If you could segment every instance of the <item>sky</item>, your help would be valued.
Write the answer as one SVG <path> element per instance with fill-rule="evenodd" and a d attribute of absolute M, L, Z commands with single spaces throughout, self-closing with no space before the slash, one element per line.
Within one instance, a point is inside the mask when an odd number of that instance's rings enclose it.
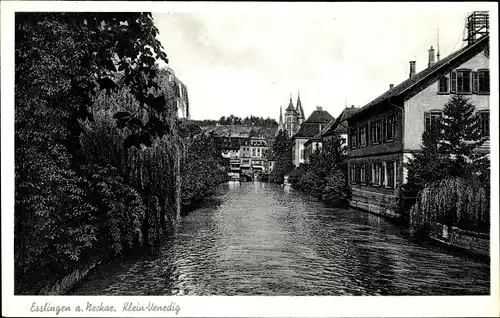
<path fill-rule="evenodd" d="M 169 65 L 188 88 L 191 119 L 215 119 L 232 114 L 241 117 L 253 115 L 278 119 L 280 106 L 287 107 L 291 93 L 295 104 L 299 90 L 306 118 L 319 106 L 336 118 L 346 105 L 363 106 L 387 90 L 390 84 L 397 85 L 409 76 L 409 61 L 415 60 L 417 73 L 427 67 L 430 46 L 437 47 L 439 30 L 439 43 L 441 58 L 461 48 L 466 17 L 471 11 L 425 11 L 389 12 L 314 10 L 288 10 L 240 12 L 188 12 L 154 13 L 155 23 L 160 32 L 159 38 L 170 60 Z"/>

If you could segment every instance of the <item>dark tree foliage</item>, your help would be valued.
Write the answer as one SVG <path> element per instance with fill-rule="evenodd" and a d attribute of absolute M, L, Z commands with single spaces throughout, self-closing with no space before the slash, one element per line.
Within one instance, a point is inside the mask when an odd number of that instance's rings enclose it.
<path fill-rule="evenodd" d="M 448 171 L 450 175 L 458 177 L 473 175 L 484 162 L 485 156 L 474 151 L 478 147 L 490 136 L 482 136 L 481 132 L 479 119 L 475 112 L 475 107 L 464 95 L 453 95 L 445 105 L 443 113 L 442 126 L 443 129 L 440 143 L 441 151 L 447 154 L 450 161 Z"/>
<path fill-rule="evenodd" d="M 340 206 L 346 204 L 348 197 L 347 172 L 347 157 L 345 147 L 339 138 L 335 137 L 327 141 L 324 141 L 321 150 L 317 151 L 310 155 L 309 163 L 302 164 L 290 173 L 289 180 L 293 187 L 298 189 L 322 200 L 331 205 Z"/>
<path fill-rule="evenodd" d="M 267 128 L 274 128 L 278 126 L 278 123 L 273 119 L 253 116 L 242 118 L 235 116 L 231 114 L 231 115 L 227 117 L 223 116 L 219 119 L 218 123 L 222 125 L 236 125 L 251 126 L 255 126 Z"/>
<path fill-rule="evenodd" d="M 228 180 L 225 163 L 221 155 L 221 150 L 216 141 L 215 136 L 205 133 L 200 127 L 195 124 L 187 122 L 183 122 L 179 127 L 179 135 L 183 138 L 186 147 L 186 151 L 182 166 L 182 189 L 181 193 L 183 206 L 187 207 L 204 199 L 214 194 L 217 185 Z"/>
<path fill-rule="evenodd" d="M 442 179 L 447 176 L 448 163 L 448 159 L 446 155 L 442 150 L 440 146 L 440 142 L 442 134 L 440 125 L 435 125 L 432 129 L 424 132 L 422 136 L 422 140 L 421 151 L 414 154 L 413 158 L 410 159 L 406 165 L 408 172 L 408 177 L 407 184 L 403 186 L 403 191 L 406 197 L 416 197 L 416 194 L 428 184 Z"/>
<path fill-rule="evenodd" d="M 292 171 L 294 167 L 292 160 L 292 142 L 287 136 L 285 132 L 281 130 L 276 137 L 272 146 L 272 154 L 271 156 L 275 162 L 274 168 L 269 177 L 269 181 L 275 183 L 283 183 L 285 175 Z"/>
<path fill-rule="evenodd" d="M 158 32 L 150 13 L 108 13 L 93 12 L 89 13 L 16 13 L 15 74 L 15 285 L 16 293 L 34 293 L 41 288 L 41 283 L 54 280 L 87 263 L 91 257 L 101 254 L 116 255 L 135 244 L 155 236 L 165 221 L 167 210 L 175 214 L 175 205 L 180 192 L 179 167 L 181 141 L 176 135 L 175 118 L 168 92 L 158 78 L 157 60 L 168 61 L 156 36 Z"/>

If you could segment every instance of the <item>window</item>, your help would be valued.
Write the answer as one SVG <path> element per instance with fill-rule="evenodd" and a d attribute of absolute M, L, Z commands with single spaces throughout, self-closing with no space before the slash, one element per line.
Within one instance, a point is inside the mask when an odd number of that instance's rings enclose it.
<path fill-rule="evenodd" d="M 438 92 L 441 93 L 449 93 L 449 84 L 448 77 L 444 76 L 440 78 L 438 82 Z"/>
<path fill-rule="evenodd" d="M 252 156 L 255 157 L 256 155 L 256 149 L 254 148 L 252 148 Z"/>
<path fill-rule="evenodd" d="M 367 125 L 364 125 L 359 128 L 359 139 L 360 147 L 366 146 L 367 144 Z"/>
<path fill-rule="evenodd" d="M 490 91 L 490 75 L 489 70 L 478 70 L 477 75 L 477 93 L 489 93 Z"/>
<path fill-rule="evenodd" d="M 367 183 L 366 182 L 366 169 L 365 164 L 361 164 L 360 169 L 360 182 L 363 184 Z"/>
<path fill-rule="evenodd" d="M 466 93 L 471 93 L 471 71 L 469 70 L 459 70 L 452 72 L 452 89 L 452 90 L 459 94 Z M 454 86 L 453 85 L 456 85 L 456 87 Z"/>
<path fill-rule="evenodd" d="M 425 131 L 428 131 L 432 128 L 430 127 L 435 127 L 440 121 L 443 115 L 442 111 L 432 111 L 430 112 L 426 112 L 424 113 L 425 127 L 424 126 Z"/>
<path fill-rule="evenodd" d="M 396 118 L 393 114 L 392 116 L 390 116 L 384 120 L 385 122 L 385 140 L 390 141 L 394 140 L 396 132 L 395 128 L 396 122 Z"/>
<path fill-rule="evenodd" d="M 379 119 L 378 121 L 372 122 L 370 125 L 370 138 L 371 144 L 375 144 L 380 142 L 381 132 L 381 122 Z"/>
<path fill-rule="evenodd" d="M 489 137 L 490 134 L 489 127 L 490 120 L 489 111 L 481 111 L 479 114 L 480 123 L 481 131 L 482 136 Z"/>
<path fill-rule="evenodd" d="M 394 161 L 390 161 L 392 162 L 386 162 L 386 167 L 387 183 L 387 187 L 393 188 L 395 187 L 396 177 L 396 166 Z"/>
<path fill-rule="evenodd" d="M 357 129 L 355 128 L 351 128 L 350 131 L 350 144 L 353 149 L 357 147 L 357 141 L 356 139 L 357 135 L 356 133 Z"/>
<path fill-rule="evenodd" d="M 351 183 L 356 183 L 356 166 L 353 164 L 351 164 L 350 167 L 350 174 L 349 178 Z"/>
<path fill-rule="evenodd" d="M 372 172 L 371 177 L 372 175 L 371 181 L 372 185 L 377 186 L 379 186 L 383 184 L 384 178 L 383 169 L 382 163 L 378 162 L 374 163 L 372 163 Z"/>

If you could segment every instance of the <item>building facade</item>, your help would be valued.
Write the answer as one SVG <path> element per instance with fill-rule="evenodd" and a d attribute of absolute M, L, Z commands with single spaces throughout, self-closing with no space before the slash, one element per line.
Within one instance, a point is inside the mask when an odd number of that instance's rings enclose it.
<path fill-rule="evenodd" d="M 422 133 L 432 126 L 434 118 L 442 116 L 445 104 L 453 94 L 465 95 L 475 106 L 482 124 L 484 134 L 489 136 L 489 36 L 485 36 L 440 60 L 436 61 L 433 47 L 429 51 L 429 59 L 427 68 L 418 73 L 415 72 L 416 62 L 411 60 L 409 78 L 395 87 L 391 85 L 389 90 L 369 103 L 347 118 L 349 151 L 348 164 L 348 177 L 351 190 L 351 205 L 371 212 L 397 218 L 397 188 L 406 182 L 407 173 L 404 165 L 414 153 L 420 151 L 422 142 Z M 489 141 L 478 151 L 489 152 Z"/>
<path fill-rule="evenodd" d="M 334 119 L 329 113 L 318 106 L 316 110 L 303 122 L 296 134 L 291 137 L 293 143 L 292 150 L 292 158 L 293 164 L 297 167 L 301 164 L 306 163 L 305 144 L 307 141 L 317 135 L 330 121 Z"/>

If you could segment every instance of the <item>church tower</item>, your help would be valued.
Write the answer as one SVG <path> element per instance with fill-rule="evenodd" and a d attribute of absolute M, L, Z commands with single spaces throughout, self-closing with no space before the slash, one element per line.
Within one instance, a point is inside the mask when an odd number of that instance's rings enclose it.
<path fill-rule="evenodd" d="M 285 129 L 287 132 L 287 136 L 290 138 L 297 132 L 298 128 L 298 118 L 296 110 L 293 105 L 292 97 L 290 93 L 290 98 L 288 107 L 286 108 L 285 115 Z"/>

